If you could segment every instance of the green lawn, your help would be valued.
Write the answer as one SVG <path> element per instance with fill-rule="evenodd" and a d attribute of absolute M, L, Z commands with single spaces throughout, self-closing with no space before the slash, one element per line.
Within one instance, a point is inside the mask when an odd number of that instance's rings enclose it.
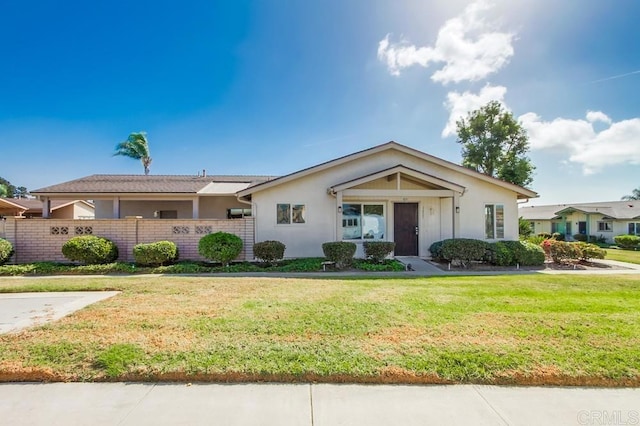
<path fill-rule="evenodd" d="M 243 381 L 247 380 L 422 383 L 449 382 L 640 386 L 640 276 L 536 275 L 420 278 L 416 279 L 329 279 L 142 277 L 112 278 L 0 278 L 0 291 L 106 289 L 122 289 L 121 295 L 91 306 L 53 324 L 0 337 L 0 380 L 120 380 Z"/>
<path fill-rule="evenodd" d="M 619 261 L 637 264 L 640 264 L 640 251 L 625 250 L 617 249 L 607 249 L 606 252 L 607 252 L 606 259 Z"/>

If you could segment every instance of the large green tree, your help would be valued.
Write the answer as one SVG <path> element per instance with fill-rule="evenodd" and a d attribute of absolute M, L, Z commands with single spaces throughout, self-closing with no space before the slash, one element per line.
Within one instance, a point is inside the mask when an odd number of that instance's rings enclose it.
<path fill-rule="evenodd" d="M 0 197 L 5 198 L 27 198 L 29 195 L 27 188 L 22 186 L 18 187 L 14 186 L 11 182 L 4 178 L 0 177 Z"/>
<path fill-rule="evenodd" d="M 0 183 L 0 198 L 7 198 L 9 193 L 9 192 L 6 185 Z"/>
<path fill-rule="evenodd" d="M 640 200 L 640 187 L 639 187 L 632 190 L 632 194 L 628 195 L 624 195 L 621 199 L 622 200 L 631 201 L 636 200 Z"/>
<path fill-rule="evenodd" d="M 457 129 L 458 141 L 462 146 L 463 165 L 474 170 L 506 181 L 521 186 L 528 186 L 532 181 L 535 168 L 527 156 L 529 149 L 528 135 L 525 130 L 510 112 L 506 111 L 498 101 L 491 101 L 486 105 L 468 114 L 466 118 L 457 121 Z"/>
<path fill-rule="evenodd" d="M 150 153 L 148 141 L 145 132 L 137 132 L 135 133 L 131 133 L 127 139 L 116 146 L 116 150 L 113 156 L 125 156 L 133 159 L 140 160 L 144 168 L 145 175 L 149 175 L 149 170 L 152 160 Z"/>

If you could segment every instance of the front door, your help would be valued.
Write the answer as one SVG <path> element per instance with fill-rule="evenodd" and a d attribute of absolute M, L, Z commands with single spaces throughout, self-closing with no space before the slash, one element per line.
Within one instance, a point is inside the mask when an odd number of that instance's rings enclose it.
<path fill-rule="evenodd" d="M 395 255 L 400 256 L 418 256 L 418 203 L 394 203 L 394 240 L 396 244 L 395 249 Z"/>

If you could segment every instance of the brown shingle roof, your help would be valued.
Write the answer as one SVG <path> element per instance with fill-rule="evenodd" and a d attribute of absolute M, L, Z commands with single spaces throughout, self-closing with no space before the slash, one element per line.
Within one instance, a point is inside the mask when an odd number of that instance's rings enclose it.
<path fill-rule="evenodd" d="M 273 176 L 220 175 L 214 175 L 205 177 L 188 175 L 93 175 L 39 189 L 30 192 L 37 195 L 69 193 L 67 194 L 79 193 L 88 194 L 111 193 L 196 193 L 212 182 L 240 182 L 254 184 L 273 179 Z"/>
<path fill-rule="evenodd" d="M 523 207 L 519 208 L 519 215 L 527 220 L 549 220 L 555 218 L 559 213 L 575 210 L 591 214 L 601 214 L 604 216 L 622 220 L 627 219 L 634 219 L 640 217 L 640 201 L 614 201 L 610 202 L 574 203 L 568 204 L 547 205 Z"/>

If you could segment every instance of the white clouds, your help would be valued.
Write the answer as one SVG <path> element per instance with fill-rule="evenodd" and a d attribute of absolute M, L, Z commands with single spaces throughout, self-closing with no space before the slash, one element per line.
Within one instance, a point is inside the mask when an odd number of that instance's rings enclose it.
<path fill-rule="evenodd" d="M 405 41 L 398 43 L 389 43 L 389 35 L 379 42 L 378 53 L 378 58 L 386 63 L 391 74 L 399 75 L 401 69 L 414 65 L 428 67 L 432 63 L 444 63 L 443 67 L 432 74 L 431 79 L 442 84 L 457 83 L 464 81 L 478 81 L 497 71 L 507 64 L 514 51 L 512 46 L 513 34 L 493 30 L 490 25 L 485 22 L 482 16 L 485 11 L 490 9 L 491 5 L 483 0 L 478 0 L 467 7 L 460 16 L 450 19 L 440 28 L 434 47 L 417 47 Z"/>
<path fill-rule="evenodd" d="M 553 149 L 565 152 L 569 155 L 569 161 L 582 165 L 583 174 L 593 174 L 608 166 L 627 164 L 640 164 L 640 118 L 613 122 L 610 118 L 600 111 L 589 111 L 586 116 L 586 120 L 574 120 L 559 118 L 549 122 L 544 121 L 537 115 L 533 113 L 524 114 L 519 118 L 529 135 L 532 150 Z M 593 123 L 597 121 L 610 124 L 608 128 L 599 132 L 594 129 Z"/>
<path fill-rule="evenodd" d="M 448 92 L 445 104 L 446 109 L 450 112 L 449 118 L 446 126 L 441 133 L 443 137 L 452 136 L 456 134 L 456 121 L 465 117 L 468 113 L 481 107 L 493 100 L 498 101 L 502 103 L 507 90 L 505 86 L 494 86 L 487 84 L 481 90 L 478 95 L 467 91 L 462 93 L 456 92 Z"/>

